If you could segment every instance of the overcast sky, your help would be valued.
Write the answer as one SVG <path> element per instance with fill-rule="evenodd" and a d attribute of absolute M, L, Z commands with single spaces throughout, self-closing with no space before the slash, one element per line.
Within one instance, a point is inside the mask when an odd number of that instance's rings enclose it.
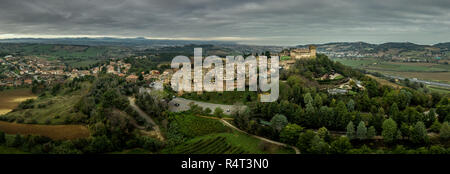
<path fill-rule="evenodd" d="M 248 1 L 236 0 L 19 0 L 0 0 L 0 38 L 29 37 L 97 37 L 102 36 L 125 37 L 141 37 L 162 39 L 232 40 L 240 43 L 266 45 L 291 45 L 317 43 L 351 41 L 363 41 L 372 43 L 393 42 L 412 42 L 422 44 L 432 44 L 442 42 L 450 42 L 450 0 L 252 0 Z"/>

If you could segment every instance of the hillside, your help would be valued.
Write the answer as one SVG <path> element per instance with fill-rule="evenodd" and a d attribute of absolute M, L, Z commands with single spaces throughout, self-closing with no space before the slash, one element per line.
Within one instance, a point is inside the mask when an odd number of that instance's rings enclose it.
<path fill-rule="evenodd" d="M 450 59 L 450 43 L 441 43 L 433 45 L 421 45 L 413 43 L 407 42 L 393 42 L 378 44 L 373 44 L 362 42 L 336 42 L 338 43 L 315 44 L 317 47 L 317 51 L 328 55 L 331 57 L 375 57 L 387 59 L 423 59 L 427 60 L 438 59 Z M 308 45 L 299 45 L 296 47 L 305 47 Z"/>

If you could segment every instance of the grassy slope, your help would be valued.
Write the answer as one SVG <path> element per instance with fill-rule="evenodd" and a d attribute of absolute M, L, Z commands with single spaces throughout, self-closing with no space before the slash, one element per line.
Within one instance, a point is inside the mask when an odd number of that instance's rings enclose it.
<path fill-rule="evenodd" d="M 189 115 L 181 115 L 177 115 L 175 120 L 179 126 L 179 131 L 186 136 L 192 138 L 184 143 L 173 148 L 168 148 L 163 150 L 162 153 L 249 153 L 253 154 L 276 153 L 295 153 L 293 150 L 279 147 L 275 145 L 263 143 L 262 141 L 239 132 L 232 130 L 224 125 L 218 120 L 205 118 Z M 201 148 L 197 147 L 203 143 L 198 141 L 208 142 L 212 144 L 204 144 Z M 212 141 L 218 137 L 225 137 L 218 142 Z M 230 149 L 234 149 L 234 151 L 230 151 Z"/>
<path fill-rule="evenodd" d="M 215 153 L 221 154 L 225 153 L 226 154 L 230 153 L 232 154 L 236 153 L 251 154 L 260 154 L 275 153 L 279 154 L 292 153 L 296 153 L 292 150 L 270 144 L 265 143 L 260 140 L 241 133 L 234 131 L 230 133 L 219 133 L 202 136 L 194 138 L 172 149 L 166 149 L 161 153 L 177 153 L 200 154 L 217 154 Z"/>
<path fill-rule="evenodd" d="M 213 133 L 217 133 L 228 132 L 231 130 L 230 129 L 217 120 L 205 118 L 189 115 L 180 115 L 182 114 L 175 116 L 175 120 L 174 121 L 178 123 L 178 127 L 179 127 L 178 131 L 187 137 L 193 137 L 207 135 Z"/>
<path fill-rule="evenodd" d="M 24 118 L 25 122 L 32 119 L 35 120 L 39 124 L 45 124 L 48 119 L 51 121 L 51 124 L 63 124 L 65 119 L 68 117 L 82 117 L 81 113 L 72 113 L 71 111 L 73 107 L 81 98 L 84 95 L 88 92 L 90 85 L 88 82 L 84 82 L 82 89 L 69 93 L 67 93 L 63 90 L 55 96 L 48 94 L 35 100 L 34 104 L 35 108 L 30 109 L 18 110 L 7 114 L 2 117 L 9 118 Z M 40 104 L 44 104 L 47 106 L 44 108 L 40 108 L 36 107 Z"/>

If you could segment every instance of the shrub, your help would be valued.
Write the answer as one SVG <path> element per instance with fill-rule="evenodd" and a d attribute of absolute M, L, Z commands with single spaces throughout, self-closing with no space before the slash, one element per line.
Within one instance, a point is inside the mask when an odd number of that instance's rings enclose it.
<path fill-rule="evenodd" d="M 214 115 L 217 117 L 221 118 L 223 115 L 223 111 L 220 107 L 216 107 L 214 111 Z"/>
<path fill-rule="evenodd" d="M 205 108 L 203 112 L 204 112 L 204 115 L 210 115 L 212 111 L 210 108 Z"/>

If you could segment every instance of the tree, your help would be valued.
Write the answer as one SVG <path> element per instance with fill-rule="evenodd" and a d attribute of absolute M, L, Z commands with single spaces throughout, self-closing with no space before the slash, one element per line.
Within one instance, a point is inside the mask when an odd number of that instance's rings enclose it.
<path fill-rule="evenodd" d="M 91 142 L 90 145 L 91 151 L 94 153 L 101 153 L 108 152 L 108 151 L 112 150 L 113 145 L 109 139 L 104 135 L 101 136 L 95 137 L 94 137 Z"/>
<path fill-rule="evenodd" d="M 238 111 L 231 113 L 233 114 L 234 122 L 239 128 L 244 130 L 247 131 L 250 129 L 250 112 L 251 112 L 249 108 L 248 107 L 243 110 L 236 110 Z"/>
<path fill-rule="evenodd" d="M 294 145 L 296 144 L 299 137 L 304 128 L 296 124 L 289 124 L 285 126 L 280 133 L 280 141 L 289 144 Z"/>
<path fill-rule="evenodd" d="M 430 127 L 430 131 L 432 132 L 439 133 L 440 130 L 442 125 L 438 120 L 435 120 L 431 126 Z"/>
<path fill-rule="evenodd" d="M 364 122 L 362 121 L 361 120 L 357 128 L 357 138 L 361 140 L 363 140 L 367 138 L 367 129 Z"/>
<path fill-rule="evenodd" d="M 436 118 L 435 110 L 433 109 L 431 109 L 428 114 L 425 114 L 425 117 L 423 121 L 425 122 L 426 126 L 426 127 L 430 127 L 437 119 Z"/>
<path fill-rule="evenodd" d="M 0 132 L 0 144 L 2 144 L 6 142 L 5 133 L 4 132 Z"/>
<path fill-rule="evenodd" d="M 322 127 L 320 128 L 319 128 L 317 132 L 318 136 L 328 142 L 331 138 L 331 136 L 329 132 L 326 127 Z"/>
<path fill-rule="evenodd" d="M 400 117 L 399 119 L 400 114 L 399 116 L 400 112 L 398 108 L 397 103 L 394 102 L 389 109 L 389 115 L 391 119 L 392 117 L 395 121 L 399 122 L 402 121 Z"/>
<path fill-rule="evenodd" d="M 310 103 L 313 104 L 313 99 L 310 93 L 306 93 L 303 98 L 305 105 Z"/>
<path fill-rule="evenodd" d="M 308 126 L 314 126 L 316 125 L 314 121 L 315 120 L 317 120 L 316 114 L 316 110 L 312 103 L 307 103 L 306 105 L 304 117 L 304 123 Z"/>
<path fill-rule="evenodd" d="M 370 126 L 367 132 L 367 138 L 370 139 L 371 139 L 376 136 L 376 128 L 375 130 L 374 126 Z"/>
<path fill-rule="evenodd" d="M 310 149 L 312 140 L 316 134 L 312 130 L 308 130 L 305 132 L 300 134 L 299 138 L 297 142 L 297 147 L 298 147 L 300 151 L 305 152 L 309 152 L 309 147 Z"/>
<path fill-rule="evenodd" d="M 214 111 L 214 115 L 220 118 L 223 116 L 223 111 L 220 107 L 216 107 Z"/>
<path fill-rule="evenodd" d="M 395 139 L 397 135 L 397 124 L 392 118 L 388 118 L 390 119 L 385 120 L 382 125 L 382 134 L 383 138 L 386 143 L 392 143 Z"/>
<path fill-rule="evenodd" d="M 417 144 L 421 143 L 428 142 L 428 137 L 426 128 L 424 123 L 420 121 L 415 124 L 412 134 L 411 139 L 412 142 Z"/>
<path fill-rule="evenodd" d="M 352 146 L 348 138 L 343 136 L 338 139 L 332 142 L 331 145 L 331 152 L 333 153 L 340 154 L 344 154 L 352 148 Z"/>
<path fill-rule="evenodd" d="M 280 114 L 276 114 L 273 118 L 272 116 L 271 122 L 270 120 L 272 128 L 278 132 L 279 132 L 288 124 L 288 120 L 287 119 L 284 115 Z"/>
<path fill-rule="evenodd" d="M 317 135 L 315 135 L 313 139 L 311 141 L 311 145 L 310 152 L 316 154 L 327 154 L 330 148 L 328 144 L 321 138 Z"/>
<path fill-rule="evenodd" d="M 345 129 L 346 123 L 347 125 L 350 120 L 351 122 L 351 117 L 350 113 L 349 115 L 345 104 L 343 101 L 339 101 L 337 105 L 334 109 L 334 111 L 336 118 L 336 124 L 335 122 L 336 128 L 341 129 Z"/>
<path fill-rule="evenodd" d="M 13 142 L 11 146 L 14 147 L 18 147 L 22 145 L 23 144 L 23 140 L 20 134 L 16 134 L 16 135 Z"/>
<path fill-rule="evenodd" d="M 413 131 L 414 128 L 410 125 L 404 122 L 402 124 L 401 122 L 400 129 L 399 127 L 401 134 L 404 136 L 402 137 L 407 137 L 407 138 L 411 137 L 411 135 Z"/>
<path fill-rule="evenodd" d="M 350 121 L 347 126 L 346 129 L 347 130 L 346 135 L 348 138 L 349 139 L 351 140 L 355 138 L 355 129 L 352 121 Z"/>
<path fill-rule="evenodd" d="M 206 115 L 212 114 L 210 113 L 212 112 L 210 108 L 206 107 L 208 108 L 205 108 L 203 112 L 204 112 L 205 116 Z"/>
<path fill-rule="evenodd" d="M 348 110 L 352 112 L 353 110 L 354 112 L 355 107 L 355 103 L 353 99 L 351 99 L 347 102 L 347 106 Z"/>
<path fill-rule="evenodd" d="M 323 101 L 320 95 L 318 94 L 320 93 L 317 93 L 314 98 L 314 103 L 316 107 L 321 107 L 323 105 Z"/>
<path fill-rule="evenodd" d="M 440 130 L 440 134 L 439 134 L 441 139 L 446 140 L 448 140 L 450 137 L 450 127 L 448 122 L 444 122 L 442 125 Z"/>

